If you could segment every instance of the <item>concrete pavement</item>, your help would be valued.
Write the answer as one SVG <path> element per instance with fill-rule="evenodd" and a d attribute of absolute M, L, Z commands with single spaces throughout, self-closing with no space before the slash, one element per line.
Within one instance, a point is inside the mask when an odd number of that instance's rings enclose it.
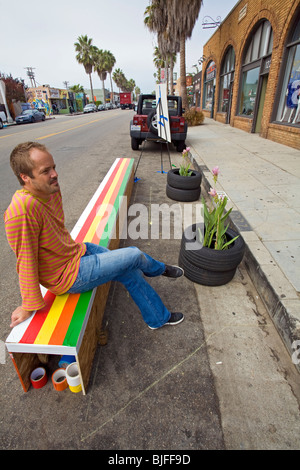
<path fill-rule="evenodd" d="M 227 207 L 232 207 L 231 221 L 242 234 L 247 244 L 246 264 L 251 277 L 291 355 L 295 352 L 296 346 L 300 347 L 300 331 L 300 208 L 300 141 L 298 150 L 262 138 L 255 134 L 250 134 L 230 126 L 221 124 L 211 119 L 206 118 L 203 126 L 189 128 L 187 142 L 192 148 L 191 152 L 197 165 L 203 170 L 204 184 L 207 190 L 214 184 L 210 170 L 218 164 L 221 172 L 218 181 L 217 189 L 225 192 L 230 200 Z M 300 356 L 295 353 L 299 370 Z"/>

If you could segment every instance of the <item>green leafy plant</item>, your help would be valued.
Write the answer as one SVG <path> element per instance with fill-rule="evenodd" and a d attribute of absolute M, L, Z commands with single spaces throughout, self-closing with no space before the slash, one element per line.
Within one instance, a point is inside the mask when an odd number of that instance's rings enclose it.
<path fill-rule="evenodd" d="M 192 175 L 192 170 L 189 170 L 191 163 L 187 160 L 190 149 L 190 147 L 188 147 L 182 151 L 182 164 L 180 165 L 179 174 L 179 175 L 183 176 L 187 176 L 187 177 Z"/>
<path fill-rule="evenodd" d="M 234 239 L 227 240 L 226 234 L 229 224 L 225 226 L 225 222 L 232 210 L 232 208 L 225 212 L 226 205 L 228 200 L 227 196 L 219 195 L 215 188 L 210 188 L 209 194 L 213 200 L 213 206 L 210 210 L 202 196 L 202 201 L 204 209 L 204 237 L 199 228 L 199 236 L 203 246 L 218 250 L 223 250 L 228 248 L 239 236 L 232 238 Z M 219 173 L 219 167 L 215 166 L 212 171 L 215 186 L 216 185 Z"/>

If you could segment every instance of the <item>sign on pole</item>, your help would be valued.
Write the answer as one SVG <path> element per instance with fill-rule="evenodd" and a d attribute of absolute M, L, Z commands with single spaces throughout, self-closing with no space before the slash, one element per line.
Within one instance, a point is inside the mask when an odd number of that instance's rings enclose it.
<path fill-rule="evenodd" d="M 158 136 L 166 141 L 171 142 L 171 138 L 168 107 L 167 96 L 167 87 L 165 83 L 161 83 L 156 86 L 156 106 L 157 116 Z"/>

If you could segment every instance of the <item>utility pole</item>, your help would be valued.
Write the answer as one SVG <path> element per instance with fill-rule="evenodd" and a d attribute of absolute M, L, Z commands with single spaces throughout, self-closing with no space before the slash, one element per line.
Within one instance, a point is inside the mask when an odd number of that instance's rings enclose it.
<path fill-rule="evenodd" d="M 31 67 L 25 67 L 26 71 L 27 69 L 27 74 L 30 79 L 31 83 L 31 87 L 34 88 L 32 87 L 36 88 L 35 76 L 33 70 L 33 68 Z"/>

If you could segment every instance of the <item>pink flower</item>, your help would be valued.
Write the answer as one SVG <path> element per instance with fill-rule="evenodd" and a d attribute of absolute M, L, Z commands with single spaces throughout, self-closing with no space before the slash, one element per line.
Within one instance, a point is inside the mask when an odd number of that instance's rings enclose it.
<path fill-rule="evenodd" d="M 218 176 L 220 171 L 218 166 L 217 166 L 212 169 L 212 173 L 214 176 Z"/>
<path fill-rule="evenodd" d="M 217 195 L 216 189 L 212 188 L 209 189 L 211 190 L 207 193 L 213 197 L 216 197 Z"/>

